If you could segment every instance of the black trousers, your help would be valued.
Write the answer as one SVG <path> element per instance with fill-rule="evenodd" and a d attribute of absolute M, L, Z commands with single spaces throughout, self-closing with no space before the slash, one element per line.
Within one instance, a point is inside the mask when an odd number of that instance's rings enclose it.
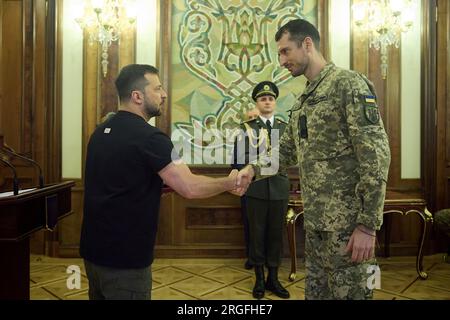
<path fill-rule="evenodd" d="M 245 195 L 241 197 L 241 210 L 242 220 L 244 232 L 245 250 L 245 254 L 248 259 L 249 255 L 249 225 L 246 205 L 247 207 L 247 200 Z"/>
<path fill-rule="evenodd" d="M 268 267 L 278 267 L 281 262 L 283 233 L 288 204 L 288 200 L 271 200 L 259 199 L 251 197 L 247 197 L 247 201 L 246 205 L 249 224 L 249 260 L 253 265 L 260 266 L 265 265 Z"/>

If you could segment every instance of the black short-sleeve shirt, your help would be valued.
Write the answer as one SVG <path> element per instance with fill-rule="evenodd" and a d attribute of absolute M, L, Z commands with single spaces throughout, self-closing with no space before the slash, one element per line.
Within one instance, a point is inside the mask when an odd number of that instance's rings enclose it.
<path fill-rule="evenodd" d="M 153 261 L 153 252 L 157 229 L 162 182 L 158 172 L 172 162 L 171 156 L 173 145 L 169 137 L 158 129 L 150 125 L 141 117 L 133 113 L 120 111 L 109 120 L 98 126 L 92 135 L 88 144 L 85 174 L 84 214 L 80 242 L 80 253 L 83 258 L 95 264 L 116 268 L 143 268 L 149 266 Z"/>

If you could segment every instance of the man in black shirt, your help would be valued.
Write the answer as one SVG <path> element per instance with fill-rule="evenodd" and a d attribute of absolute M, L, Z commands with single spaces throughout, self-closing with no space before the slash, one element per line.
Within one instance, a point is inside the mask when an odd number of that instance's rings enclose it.
<path fill-rule="evenodd" d="M 147 123 L 152 117 L 159 116 L 167 96 L 160 82 L 157 69 L 151 66 L 134 64 L 123 68 L 116 81 L 116 86 L 120 100 L 120 106 L 118 112 L 96 128 L 88 144 L 85 174 L 84 214 L 81 234 L 80 253 L 84 259 L 89 283 L 89 299 L 151 299 L 151 269 L 158 219 L 161 192 L 163 181 L 182 196 L 188 198 L 206 198 L 235 188 L 237 170 L 233 170 L 227 178 L 213 178 L 192 174 L 188 166 L 172 158 L 173 145 L 169 137 L 158 129 Z"/>

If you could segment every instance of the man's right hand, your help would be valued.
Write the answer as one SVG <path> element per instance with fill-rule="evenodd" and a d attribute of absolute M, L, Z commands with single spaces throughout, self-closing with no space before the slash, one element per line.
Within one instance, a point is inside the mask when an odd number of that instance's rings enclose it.
<path fill-rule="evenodd" d="M 252 181 L 255 174 L 253 169 L 251 165 L 247 165 L 247 166 L 240 170 L 237 176 L 236 181 L 236 187 L 231 193 L 239 196 L 243 196 L 246 192 L 249 186 Z"/>
<path fill-rule="evenodd" d="M 229 187 L 227 188 L 230 192 L 236 188 L 236 183 L 237 179 L 238 171 L 237 169 L 233 169 L 230 173 L 228 177 L 229 179 Z"/>

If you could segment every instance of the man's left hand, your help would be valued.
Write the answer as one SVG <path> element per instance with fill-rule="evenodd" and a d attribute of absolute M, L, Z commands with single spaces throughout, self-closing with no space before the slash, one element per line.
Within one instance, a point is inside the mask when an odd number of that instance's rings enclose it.
<path fill-rule="evenodd" d="M 348 244 L 345 251 L 352 254 L 352 261 L 359 263 L 369 259 L 373 258 L 374 254 L 375 247 L 376 235 L 375 231 L 368 228 L 362 225 L 356 227 L 351 236 Z"/>

